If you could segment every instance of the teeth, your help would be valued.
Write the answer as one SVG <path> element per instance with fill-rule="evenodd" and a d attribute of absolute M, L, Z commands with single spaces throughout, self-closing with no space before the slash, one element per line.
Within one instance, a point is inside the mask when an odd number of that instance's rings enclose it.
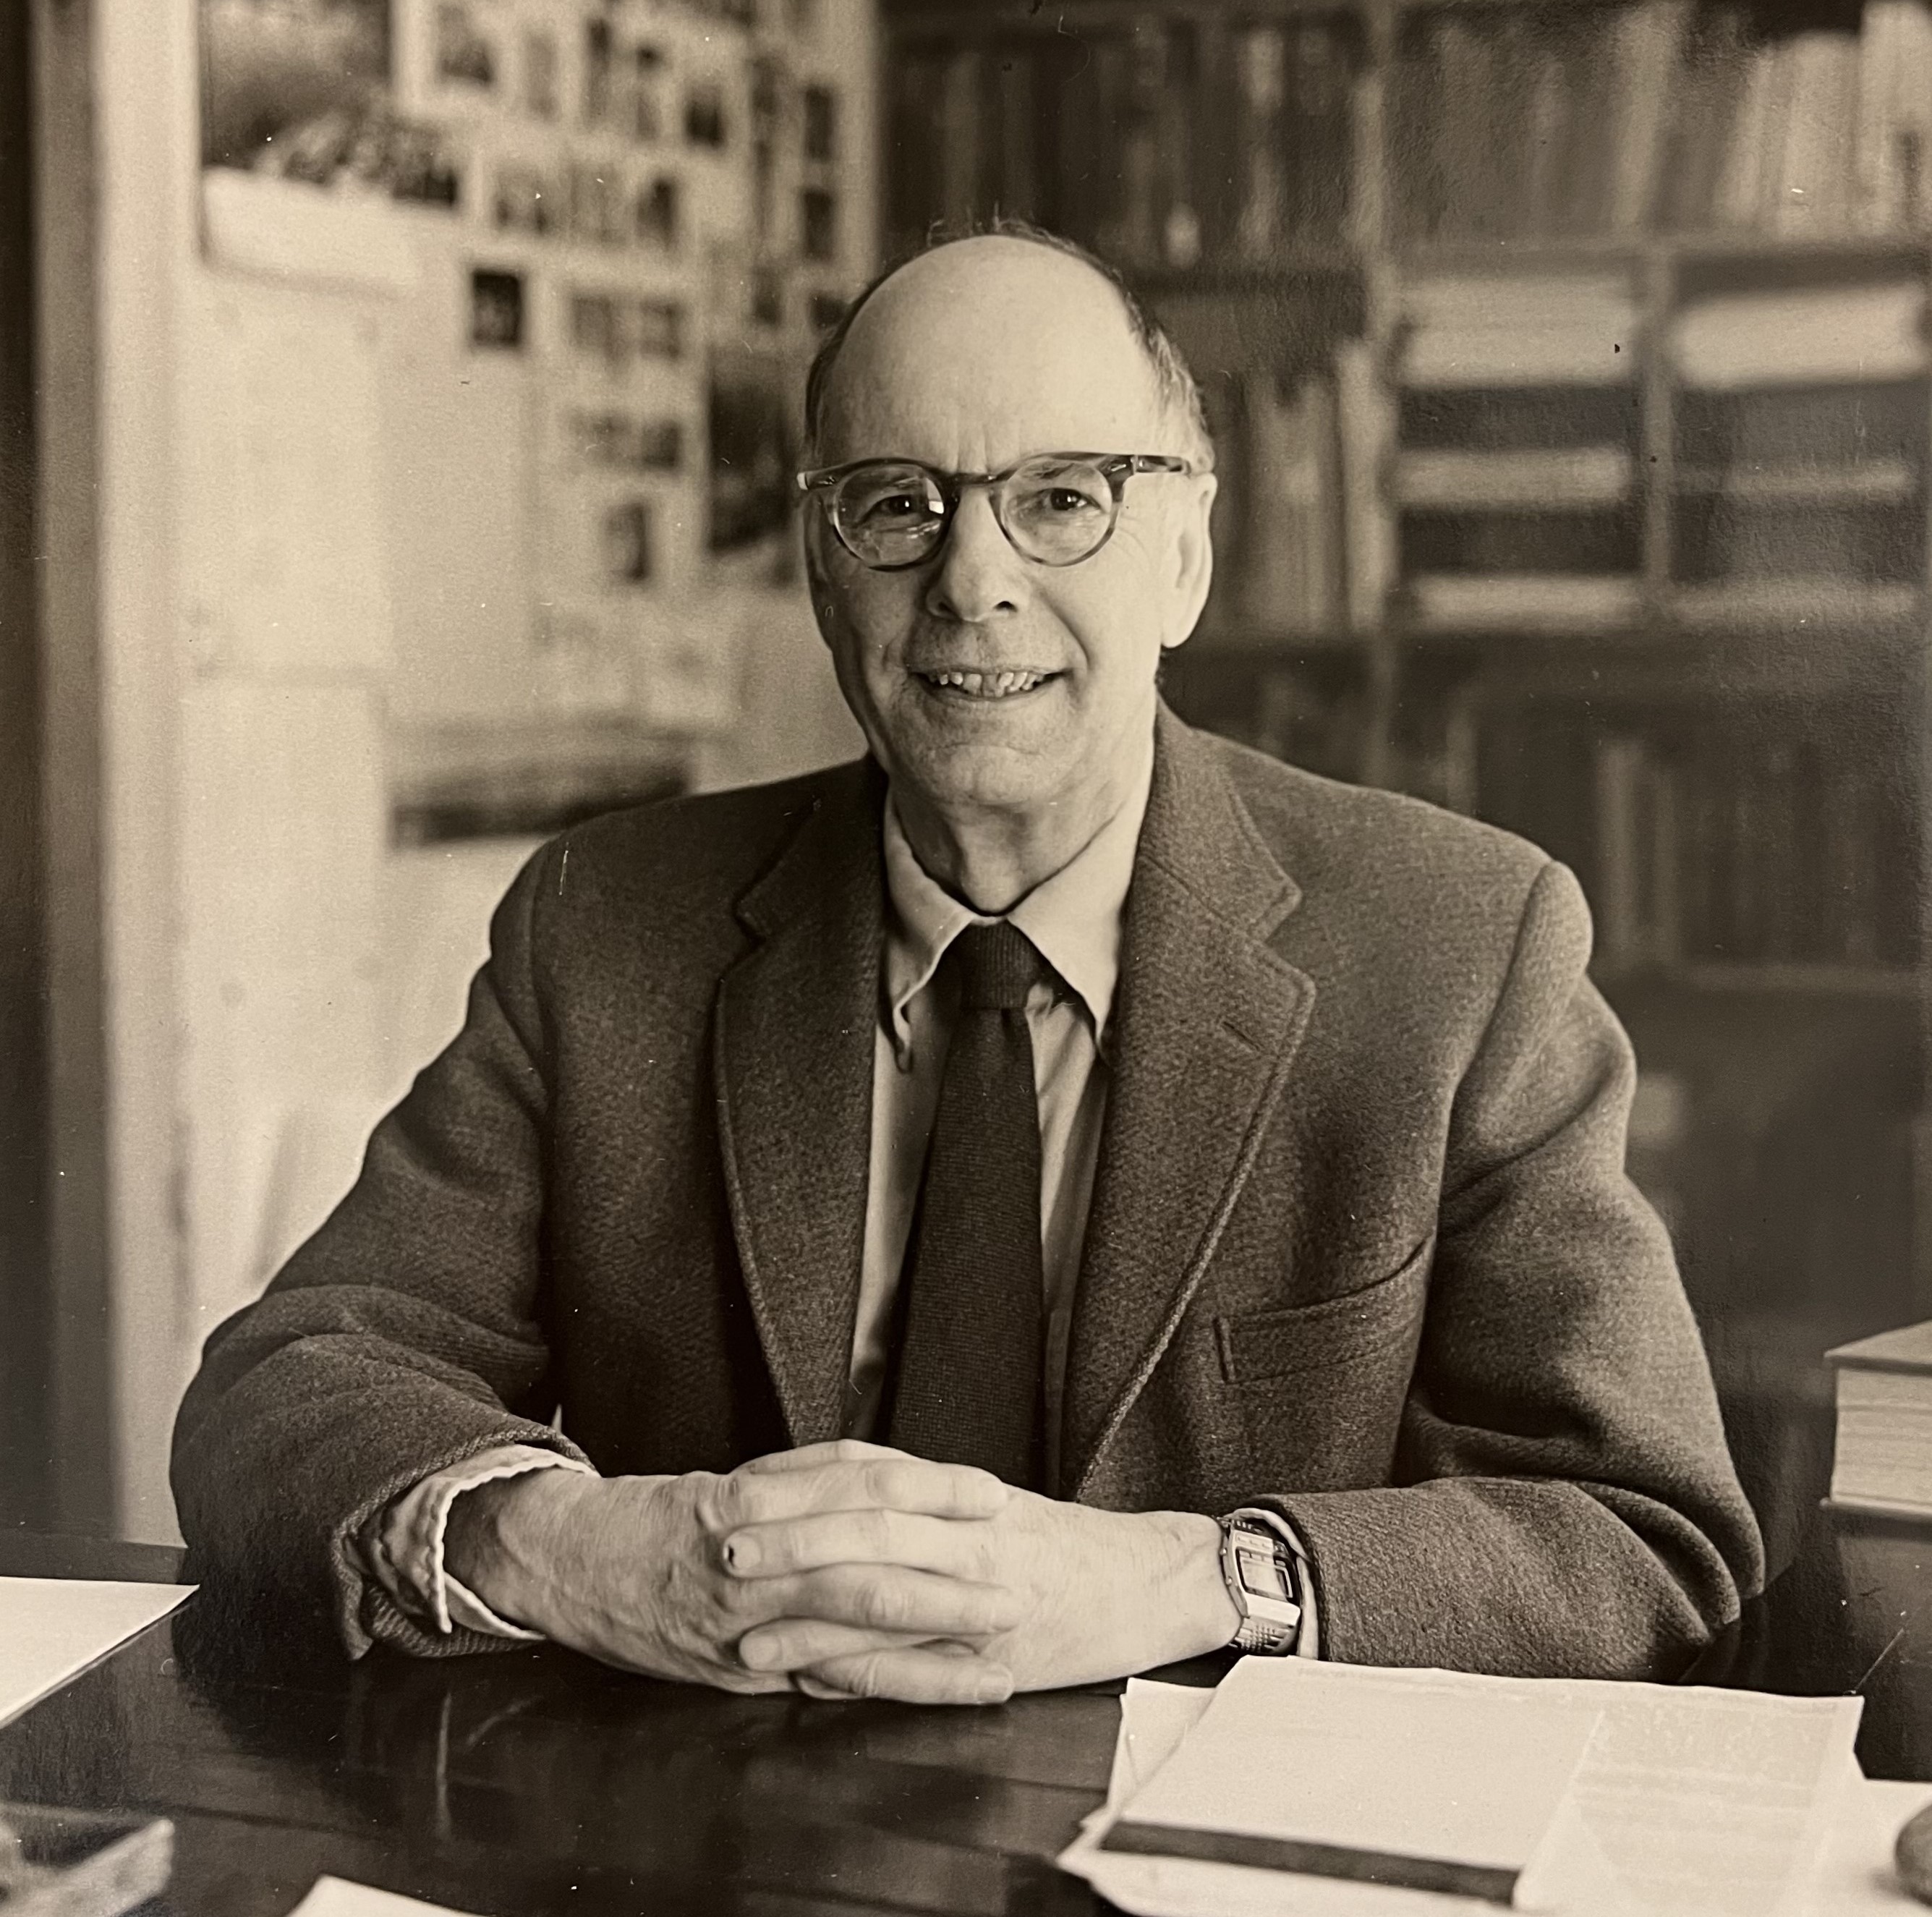
<path fill-rule="evenodd" d="M 975 698 L 999 698 L 1031 690 L 1043 681 L 1045 674 L 1009 669 L 991 674 L 955 670 L 926 675 L 934 685 L 958 690 Z"/>

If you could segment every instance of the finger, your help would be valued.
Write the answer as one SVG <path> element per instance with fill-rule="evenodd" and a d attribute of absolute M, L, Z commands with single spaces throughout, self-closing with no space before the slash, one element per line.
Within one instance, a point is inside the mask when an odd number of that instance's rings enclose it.
<path fill-rule="evenodd" d="M 785 1618 L 805 1618 L 916 1637 L 982 1638 L 1012 1628 L 1021 1622 L 1026 1606 L 1018 1594 L 1005 1587 L 883 1564 L 838 1564 L 808 1573 L 740 1582 L 727 1589 L 738 1594 L 732 1607 L 744 1632 Z"/>
<path fill-rule="evenodd" d="M 964 1659 L 922 1647 L 874 1651 L 830 1660 L 795 1678 L 800 1688 L 814 1683 L 836 1695 L 856 1698 L 889 1698 L 917 1704 L 998 1704 L 1011 1696 L 1014 1687 L 1012 1674 L 1006 1666 L 980 1655 Z"/>
<path fill-rule="evenodd" d="M 754 1458 L 738 1468 L 741 1472 L 754 1474 L 769 1474 L 832 1463 L 855 1462 L 875 1457 L 905 1457 L 912 1454 L 865 1441 L 850 1438 L 823 1442 Z"/>
<path fill-rule="evenodd" d="M 794 1672 L 830 1660 L 878 1650 L 951 1646 L 953 1654 L 973 1656 L 982 1646 L 954 1640 L 934 1640 L 913 1634 L 886 1632 L 812 1618 L 784 1618 L 754 1628 L 739 1640 L 738 1658 L 748 1670 L 761 1672 Z"/>
<path fill-rule="evenodd" d="M 810 1570 L 837 1564 L 890 1564 L 984 1582 L 1000 1582 L 1001 1551 L 998 1532 L 985 1521 L 942 1518 L 884 1509 L 828 1513 L 754 1526 L 734 1533 L 724 1541 L 722 1556 L 728 1571 L 742 1578 Z"/>
<path fill-rule="evenodd" d="M 806 1672 L 793 1673 L 790 1682 L 793 1688 L 800 1693 L 817 1701 L 853 1702 L 851 1694 L 841 1690 Z"/>
<path fill-rule="evenodd" d="M 889 1453 L 774 1472 L 754 1472 L 747 1467 L 710 1483 L 704 1521 L 715 1533 L 730 1532 L 752 1524 L 779 1521 L 826 1511 L 885 1508 L 940 1517 L 975 1518 L 991 1516 L 1004 1507 L 1010 1490 L 1000 1479 L 975 1467 L 931 1461 Z"/>

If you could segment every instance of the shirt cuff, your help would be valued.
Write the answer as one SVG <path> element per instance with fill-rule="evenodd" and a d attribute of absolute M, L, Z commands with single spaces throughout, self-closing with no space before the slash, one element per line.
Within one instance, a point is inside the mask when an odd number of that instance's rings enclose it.
<path fill-rule="evenodd" d="M 494 1448 L 425 1478 L 370 1519 L 358 1542 L 364 1568 L 406 1615 L 446 1636 L 458 1625 L 484 1636 L 527 1642 L 542 1642 L 542 1634 L 504 1620 L 446 1570 L 445 1541 L 449 1512 L 458 1496 L 485 1484 L 551 1468 L 596 1474 L 580 1461 L 532 1446 L 514 1444 Z"/>
<path fill-rule="evenodd" d="M 1298 1578 L 1301 1612 L 1293 1654 L 1301 1658 L 1320 1659 L 1320 1611 L 1308 1552 L 1292 1525 L 1278 1513 L 1259 1507 L 1244 1507 L 1238 1515 L 1268 1523 L 1278 1533 L 1297 1559 L 1300 1574 Z"/>

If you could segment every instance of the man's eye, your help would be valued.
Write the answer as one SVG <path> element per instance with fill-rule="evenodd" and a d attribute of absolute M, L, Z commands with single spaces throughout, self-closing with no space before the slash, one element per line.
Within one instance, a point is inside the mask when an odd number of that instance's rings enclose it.
<path fill-rule="evenodd" d="M 1084 492 L 1072 487 L 1047 486 L 1031 490 L 1022 498 L 1021 509 L 1024 515 L 1036 518 L 1068 518 L 1089 514 L 1101 509 L 1096 501 Z"/>
<path fill-rule="evenodd" d="M 934 511 L 929 501 L 920 494 L 898 494 L 884 495 L 862 506 L 859 516 L 861 520 L 878 524 L 894 522 L 910 523 L 931 517 Z"/>

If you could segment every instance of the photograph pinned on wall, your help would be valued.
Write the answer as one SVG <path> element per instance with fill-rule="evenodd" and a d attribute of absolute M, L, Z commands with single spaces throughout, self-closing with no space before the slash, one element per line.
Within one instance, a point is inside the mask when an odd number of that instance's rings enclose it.
<path fill-rule="evenodd" d="M 802 90 L 802 146 L 804 159 L 812 164 L 830 164 L 838 158 L 838 97 L 836 89 L 824 84 L 808 84 Z"/>
<path fill-rule="evenodd" d="M 800 228 L 802 250 L 807 260 L 826 263 L 836 260 L 838 250 L 838 202 L 835 194 L 821 188 L 807 187 L 800 195 Z"/>
<path fill-rule="evenodd" d="M 724 82 L 718 80 L 706 77 L 694 79 L 687 92 L 685 104 L 685 136 L 688 144 L 721 150 L 728 144 L 728 122 Z"/>
<path fill-rule="evenodd" d="M 334 189 L 361 188 L 398 200 L 453 208 L 460 192 L 458 170 L 437 130 L 399 117 L 392 104 L 390 7 L 386 0 L 200 0 L 201 162 L 205 169 L 248 172 Z"/>
<path fill-rule="evenodd" d="M 505 269 L 478 267 L 472 269 L 469 338 L 472 347 L 520 351 L 524 344 L 525 307 L 524 277 L 519 273 Z"/>
<path fill-rule="evenodd" d="M 679 242 L 682 220 L 679 181 L 668 176 L 656 176 L 640 184 L 634 202 L 634 234 L 638 243 L 666 251 L 675 250 Z"/>
<path fill-rule="evenodd" d="M 655 529 L 650 502 L 632 497 L 605 506 L 602 518 L 602 550 L 603 578 L 606 584 L 623 589 L 650 585 L 656 573 Z"/>
<path fill-rule="evenodd" d="M 494 40 L 465 0 L 442 0 L 435 9 L 434 70 L 438 82 L 487 91 L 494 89 L 497 83 L 500 60 Z"/>
<path fill-rule="evenodd" d="M 552 721 L 628 718 L 634 704 L 635 686 L 632 648 L 605 614 L 589 608 L 553 604 L 540 609 L 535 626 L 532 653 L 532 695 L 538 711 Z M 568 796 L 575 782 L 560 770 L 553 784 L 558 799 Z"/>
<path fill-rule="evenodd" d="M 522 95 L 524 108 L 536 118 L 554 120 L 560 116 L 561 108 L 560 64 L 556 42 L 552 33 L 538 27 L 526 29 L 522 40 Z"/>
<path fill-rule="evenodd" d="M 708 542 L 715 571 L 772 584 L 787 584 L 796 576 L 791 500 L 798 445 L 791 394 L 796 382 L 790 362 L 781 356 L 720 351 L 713 353 L 710 373 L 707 410 L 710 452 Z"/>
<path fill-rule="evenodd" d="M 599 290 L 578 290 L 570 295 L 570 330 L 572 345 L 580 355 L 603 360 L 614 373 L 621 373 L 640 360 L 676 360 L 683 355 L 685 330 L 685 309 L 677 302 Z"/>
<path fill-rule="evenodd" d="M 538 238 L 548 236 L 559 226 L 563 209 L 562 198 L 549 176 L 535 166 L 520 162 L 506 162 L 496 172 L 492 200 L 492 219 L 498 230 L 522 232 Z"/>
<path fill-rule="evenodd" d="M 676 472 L 682 467 L 684 452 L 684 423 L 676 418 L 640 417 L 615 410 L 575 410 L 564 422 L 564 441 L 575 464 L 581 469 L 619 472 Z"/>

